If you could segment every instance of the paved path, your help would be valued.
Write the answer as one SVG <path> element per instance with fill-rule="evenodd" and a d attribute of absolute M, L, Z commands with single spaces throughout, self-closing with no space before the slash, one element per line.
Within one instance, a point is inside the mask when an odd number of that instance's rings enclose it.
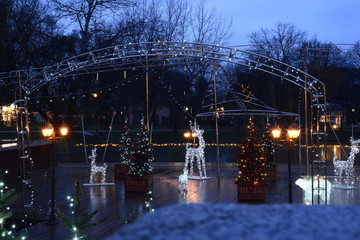
<path fill-rule="evenodd" d="M 212 179 L 204 181 L 189 180 L 188 193 L 185 197 L 179 194 L 177 189 L 178 181 L 176 177 L 182 173 L 182 164 L 164 164 L 155 166 L 153 189 L 151 196 L 145 193 L 125 193 L 124 186 L 124 181 L 120 179 L 114 180 L 113 169 L 110 164 L 107 175 L 107 182 L 115 182 L 114 186 L 95 186 L 91 187 L 81 185 L 81 212 L 88 213 L 95 210 L 100 211 L 93 220 L 98 224 L 89 231 L 89 236 L 93 235 L 102 238 L 120 229 L 126 222 L 134 219 L 139 215 L 148 213 L 144 202 L 152 198 L 151 204 L 155 210 L 165 206 L 181 203 L 237 203 L 237 190 L 233 180 L 237 175 L 237 169 L 232 166 L 224 166 L 219 168 L 219 176 L 217 167 L 207 167 L 207 173 Z M 77 181 L 82 184 L 89 182 L 90 168 L 84 165 L 64 164 L 56 168 L 56 197 L 57 207 L 67 214 L 72 212 L 66 197 L 73 194 L 73 184 Z M 269 184 L 266 189 L 266 204 L 280 204 L 288 202 L 288 174 L 286 165 L 279 165 L 277 169 L 277 181 Z M 28 229 L 30 239 L 59 239 L 63 237 L 71 237 L 70 233 L 61 223 L 54 226 L 47 225 L 44 221 Z M 359 188 L 354 190 L 334 189 L 330 193 L 328 201 L 330 204 L 351 205 L 360 205 Z M 38 187 L 35 198 L 44 205 L 50 197 L 50 179 L 43 174 L 49 174 L 45 171 L 37 175 Z M 310 199 L 304 200 L 303 189 L 293 184 L 293 203 L 302 204 Z M 293 165 L 292 178 L 294 183 L 296 179 L 305 174 L 303 169 Z M 48 214 L 46 206 L 38 209 L 37 216 L 45 220 Z"/>

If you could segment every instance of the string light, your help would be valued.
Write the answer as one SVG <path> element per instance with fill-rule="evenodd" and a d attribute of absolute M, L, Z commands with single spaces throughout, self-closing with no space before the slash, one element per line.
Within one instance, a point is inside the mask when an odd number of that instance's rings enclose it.
<path fill-rule="evenodd" d="M 145 175 L 149 175 L 153 172 L 153 168 L 151 164 L 154 160 L 153 154 L 148 135 L 148 130 L 146 126 L 144 120 L 144 116 L 141 120 L 140 127 L 133 140 L 133 155 L 130 161 L 129 169 L 128 173 L 134 176 L 141 177 Z"/>
<path fill-rule="evenodd" d="M 235 183 L 242 182 L 251 182 L 255 184 L 259 183 L 264 181 L 266 176 L 267 176 L 266 171 L 266 165 L 267 159 L 261 145 L 257 139 L 255 133 L 254 124 L 252 119 L 250 116 L 248 127 L 248 135 L 246 138 L 246 142 L 241 145 L 238 159 L 236 160 L 236 164 L 239 170 L 239 176 L 235 179 Z"/>

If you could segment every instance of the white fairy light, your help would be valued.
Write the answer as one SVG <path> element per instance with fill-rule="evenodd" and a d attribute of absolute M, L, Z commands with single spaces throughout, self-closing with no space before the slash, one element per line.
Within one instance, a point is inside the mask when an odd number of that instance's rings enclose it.
<path fill-rule="evenodd" d="M 184 169 L 183 174 L 179 176 L 178 192 L 179 190 L 180 194 L 182 192 L 187 193 L 188 191 L 187 187 L 188 185 L 188 169 Z"/>
<path fill-rule="evenodd" d="M 355 155 L 359 153 L 360 149 L 356 146 L 360 143 L 360 139 L 356 140 L 354 140 L 351 136 L 350 141 L 351 144 L 350 149 L 351 149 L 350 154 L 347 160 L 338 160 L 336 155 L 333 158 L 334 169 L 334 173 L 339 179 L 342 175 L 344 171 L 345 176 L 353 178 L 355 176 L 354 167 L 354 163 Z"/>
<path fill-rule="evenodd" d="M 199 141 L 199 145 L 197 148 L 193 147 L 190 147 L 190 143 L 186 144 L 185 164 L 184 171 L 188 170 L 188 166 L 190 163 L 190 175 L 194 174 L 193 173 L 193 165 L 195 161 L 196 161 L 199 171 L 200 177 L 206 177 L 205 158 L 204 151 L 205 145 L 205 141 L 203 137 L 204 130 L 200 130 L 198 124 L 197 126 L 196 121 L 194 121 L 194 125 L 192 125 L 190 120 L 190 127 L 192 132 L 196 133 L 196 137 L 197 137 Z"/>
<path fill-rule="evenodd" d="M 102 166 L 96 165 L 95 161 L 96 161 L 97 154 L 96 153 L 96 148 L 93 148 L 92 151 L 92 155 L 88 158 L 91 159 L 91 169 L 90 180 L 90 184 L 93 184 L 93 178 L 96 173 L 101 173 L 101 182 L 102 184 L 105 183 L 106 177 L 106 172 L 107 164 L 105 163 L 104 162 Z"/>

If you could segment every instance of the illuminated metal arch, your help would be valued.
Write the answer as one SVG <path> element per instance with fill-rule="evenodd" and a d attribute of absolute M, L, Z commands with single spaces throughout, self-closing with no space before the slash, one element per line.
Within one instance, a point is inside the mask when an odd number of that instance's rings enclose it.
<path fill-rule="evenodd" d="M 68 59 L 56 64 L 39 69 L 21 70 L 22 74 L 25 74 L 26 78 L 22 85 L 26 93 L 29 94 L 43 85 L 63 77 L 74 74 L 83 74 L 102 71 L 113 71 L 118 69 L 122 66 L 130 63 L 143 62 L 153 59 L 169 62 L 172 60 L 178 60 L 184 58 L 196 58 L 202 61 L 211 61 L 225 62 L 245 66 L 251 69 L 262 71 L 290 82 L 311 93 L 313 97 L 319 98 L 319 95 L 325 95 L 325 86 L 321 81 L 301 70 L 292 66 L 274 59 L 252 52 L 229 47 L 197 43 L 177 42 L 146 42 L 144 43 L 131 43 L 113 46 L 88 52 Z M 19 71 L 13 71 L 9 75 L 17 78 Z M 0 84 L 5 78 L 10 77 L 0 73 Z"/>
<path fill-rule="evenodd" d="M 67 76 L 94 73 L 124 69 L 131 65 L 143 66 L 148 70 L 148 62 L 152 62 L 152 67 L 157 65 L 153 63 L 156 62 L 160 65 L 179 64 L 181 60 L 194 59 L 198 61 L 211 61 L 215 64 L 226 63 L 231 63 L 247 67 L 253 70 L 258 70 L 277 77 L 281 80 L 287 81 L 305 90 L 305 94 L 309 94 L 310 103 L 305 103 L 305 107 L 311 106 L 311 116 L 304 119 L 311 119 L 311 134 L 322 136 L 326 131 L 326 125 L 320 122 L 320 115 L 326 113 L 326 96 L 325 85 L 319 80 L 305 72 L 288 64 L 282 62 L 250 51 L 229 47 L 199 43 L 177 42 L 159 42 L 128 43 L 87 52 L 60 62 L 51 66 L 47 66 L 39 69 L 33 69 L 13 72 L 5 74 L 0 74 L 0 85 L 5 83 L 6 78 L 21 79 L 21 87 L 25 95 L 29 95 L 42 86 Z M 305 96 L 305 102 L 309 98 Z M 314 130 L 312 125 L 316 126 Z"/>
<path fill-rule="evenodd" d="M 196 59 L 199 61 L 212 61 L 217 64 L 222 63 L 230 63 L 248 67 L 249 69 L 258 70 L 277 77 L 282 80 L 287 81 L 305 90 L 309 95 L 311 99 L 311 105 L 314 109 L 314 113 L 326 111 L 326 102 L 325 85 L 319 80 L 305 72 L 290 65 L 268 57 L 252 52 L 235 48 L 199 43 L 175 42 L 157 42 L 131 43 L 113 46 L 84 53 L 60 62 L 51 66 L 47 66 L 39 69 L 34 69 L 12 72 L 8 75 L 0 74 L 0 86 L 4 78 L 21 76 L 22 80 L 22 87 L 26 95 L 30 95 L 34 91 L 44 85 L 67 76 L 119 70 L 131 64 L 148 67 L 148 61 L 156 61 L 160 64 L 175 64 L 182 59 Z M 319 125 L 319 116 L 315 121 L 317 120 L 315 134 L 324 132 Z"/>
<path fill-rule="evenodd" d="M 211 61 L 215 64 L 226 63 L 241 65 L 253 70 L 258 70 L 274 76 L 281 80 L 287 81 L 305 90 L 305 101 L 309 100 L 307 94 L 309 94 L 310 103 L 305 102 L 305 108 L 311 105 L 311 116 L 305 116 L 305 119 L 310 119 L 310 132 L 320 138 L 324 137 L 326 130 L 326 124 L 320 121 L 320 115 L 326 113 L 326 96 L 325 85 L 319 80 L 305 72 L 290 65 L 269 57 L 245 50 L 235 48 L 199 43 L 177 42 L 164 42 L 160 41 L 156 42 L 131 43 L 113 46 L 88 52 L 68 59 L 54 65 L 45 67 L 41 69 L 25 71 L 26 77 L 21 86 L 28 96 L 35 90 L 46 84 L 70 75 L 75 75 L 124 69 L 128 66 L 133 65 L 142 66 L 146 68 L 146 74 L 148 71 L 148 62 L 152 61 L 152 66 L 155 66 L 154 61 L 160 65 L 177 64 L 182 60 L 195 59 L 198 61 Z"/>
<path fill-rule="evenodd" d="M 325 86 L 321 81 L 301 70 L 292 66 L 274 59 L 252 52 L 235 48 L 199 43 L 175 42 L 160 42 L 129 43 L 96 50 L 81 54 L 53 65 L 35 69 L 19 70 L 8 73 L 0 73 L 0 85 L 19 85 L 16 100 L 18 112 L 17 117 L 18 149 L 20 157 L 24 162 L 31 158 L 30 153 L 29 131 L 27 105 L 28 96 L 36 90 L 45 85 L 57 80 L 61 80 L 66 77 L 76 75 L 121 70 L 135 65 L 144 67 L 147 74 L 150 61 L 152 67 L 158 65 L 180 64 L 189 59 L 195 59 L 198 61 L 212 61 L 214 65 L 222 63 L 229 63 L 244 66 L 250 69 L 261 71 L 289 82 L 303 89 L 305 93 L 309 94 L 311 109 L 310 117 L 311 121 L 315 120 L 316 130 L 311 129 L 310 133 L 321 137 L 326 131 L 326 127 L 324 123 L 320 123 L 320 114 L 325 113 L 326 101 Z M 31 186 L 31 171 L 24 166 L 22 180 L 24 186 Z M 32 162 L 29 166 L 31 170 Z M 27 138 L 23 136 L 27 134 Z M 29 206 L 33 206 L 30 202 Z"/>

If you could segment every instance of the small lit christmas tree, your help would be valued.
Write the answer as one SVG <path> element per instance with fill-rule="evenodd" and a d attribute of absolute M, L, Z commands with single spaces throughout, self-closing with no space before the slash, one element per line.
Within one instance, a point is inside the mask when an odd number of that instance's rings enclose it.
<path fill-rule="evenodd" d="M 98 213 L 96 210 L 88 214 L 81 216 L 80 213 L 80 191 L 79 182 L 75 182 L 75 195 L 73 199 L 69 196 L 67 197 L 70 202 L 70 207 L 74 207 L 74 211 L 72 211 L 73 217 L 69 217 L 64 214 L 60 209 L 56 208 L 55 209 L 56 212 L 59 217 L 60 221 L 73 233 L 73 235 L 71 239 L 76 240 L 85 239 L 88 237 L 85 233 L 85 231 L 97 224 L 90 222 L 94 216 Z"/>
<path fill-rule="evenodd" d="M 152 147 L 151 147 L 149 139 L 149 134 L 146 126 L 144 123 L 144 118 L 142 118 L 140 127 L 136 135 L 133 140 L 133 156 L 130 162 L 129 172 L 128 173 L 134 176 L 139 176 L 139 177 L 152 174 L 153 170 L 151 164 L 154 160 Z"/>
<path fill-rule="evenodd" d="M 273 138 L 272 137 L 270 127 L 270 123 L 267 123 L 265 127 L 265 131 L 262 136 L 261 143 L 267 160 L 266 165 L 268 167 L 275 167 L 276 165 L 275 158 L 276 160 L 276 144 Z"/>
<path fill-rule="evenodd" d="M 130 137 L 129 134 L 128 119 L 126 119 L 125 122 L 124 129 L 123 129 L 120 141 L 120 145 L 119 149 L 120 157 L 119 159 L 121 164 L 129 165 L 130 163 L 130 161 L 133 155 L 132 146 L 132 142 Z"/>
<path fill-rule="evenodd" d="M 251 117 L 249 120 L 249 124 L 247 128 L 248 132 L 248 136 L 246 138 L 246 142 L 241 145 L 237 160 L 236 159 L 236 164 L 239 170 L 239 174 L 235 181 L 236 183 L 241 182 L 251 182 L 255 184 L 260 182 L 264 182 L 266 174 L 266 162 L 267 160 L 264 152 L 260 142 L 256 137 L 253 121 Z"/>
<path fill-rule="evenodd" d="M 5 225 L 6 219 L 10 218 L 12 216 L 12 212 L 10 210 L 10 205 L 12 205 L 16 200 L 19 196 L 19 195 L 15 193 L 15 189 L 8 189 L 4 183 L 1 178 L 0 181 L 0 239 L 4 239 L 5 240 L 10 239 L 15 240 L 26 239 L 26 234 L 24 233 L 16 234 L 15 231 L 16 226 L 14 225 L 12 226 L 13 230 L 7 230 L 4 225 Z M 5 171 L 5 175 L 9 172 Z"/>

